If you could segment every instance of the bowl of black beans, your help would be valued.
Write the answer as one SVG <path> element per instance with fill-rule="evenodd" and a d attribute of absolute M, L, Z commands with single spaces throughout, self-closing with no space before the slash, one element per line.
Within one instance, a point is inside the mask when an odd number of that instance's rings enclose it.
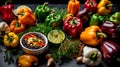
<path fill-rule="evenodd" d="M 44 34 L 37 32 L 29 32 L 25 34 L 20 38 L 20 44 L 24 52 L 28 54 L 38 55 L 43 53 L 44 52 L 48 49 L 48 42 L 47 38 Z"/>

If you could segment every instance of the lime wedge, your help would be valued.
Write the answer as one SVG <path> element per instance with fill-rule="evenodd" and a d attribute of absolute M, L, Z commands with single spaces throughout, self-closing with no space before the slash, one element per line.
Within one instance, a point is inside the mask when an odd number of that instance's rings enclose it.
<path fill-rule="evenodd" d="M 55 44 L 59 44 L 62 43 L 65 38 L 65 35 L 63 31 L 59 30 L 53 30 L 49 32 L 48 35 L 48 39 L 51 43 Z"/>

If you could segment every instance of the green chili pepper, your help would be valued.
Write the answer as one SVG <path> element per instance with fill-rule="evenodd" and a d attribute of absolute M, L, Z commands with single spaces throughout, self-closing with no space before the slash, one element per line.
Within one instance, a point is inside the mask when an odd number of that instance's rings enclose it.
<path fill-rule="evenodd" d="M 103 22 L 104 20 L 104 16 L 99 15 L 97 14 L 93 14 L 90 21 L 89 25 L 96 25 L 100 26 Z"/>
<path fill-rule="evenodd" d="M 62 16 L 58 13 L 51 13 L 51 14 L 47 16 L 45 21 L 47 25 L 48 25 L 54 28 L 54 27 L 59 26 L 61 26 Z"/>
<path fill-rule="evenodd" d="M 50 14 L 51 9 L 48 5 L 47 7 L 48 2 L 46 2 L 42 5 L 38 5 L 36 8 L 34 13 L 39 22 L 44 22 L 46 17 Z"/>
<path fill-rule="evenodd" d="M 120 12 L 118 12 L 114 13 L 110 18 L 110 21 L 112 21 L 116 23 L 116 24 L 120 24 Z"/>

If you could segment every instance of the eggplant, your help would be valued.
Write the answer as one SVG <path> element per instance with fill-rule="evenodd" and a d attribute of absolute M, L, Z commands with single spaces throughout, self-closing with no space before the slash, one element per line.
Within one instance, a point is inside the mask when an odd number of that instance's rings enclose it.
<path fill-rule="evenodd" d="M 90 19 L 89 14 L 89 10 L 86 8 L 82 9 L 84 10 L 79 11 L 77 15 L 75 15 L 83 21 L 83 26 L 86 27 L 90 24 L 86 23 L 89 22 L 89 17 Z"/>

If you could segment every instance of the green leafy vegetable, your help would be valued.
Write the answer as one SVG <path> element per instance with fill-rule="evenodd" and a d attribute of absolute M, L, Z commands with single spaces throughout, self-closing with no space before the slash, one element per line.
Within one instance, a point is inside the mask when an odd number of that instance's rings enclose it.
<path fill-rule="evenodd" d="M 18 34 L 19 38 L 24 34 L 28 32 L 38 32 L 42 33 L 46 35 L 49 33 L 47 32 L 50 32 L 53 28 L 42 23 L 38 23 L 40 24 L 35 25 L 37 26 L 31 27 L 24 32 L 22 32 Z"/>
<path fill-rule="evenodd" d="M 55 50 L 55 49 L 56 48 L 51 48 L 50 52 L 55 60 L 58 61 L 66 59 L 64 58 L 70 59 L 75 58 L 79 53 L 79 49 L 80 41 L 78 40 L 68 39 L 66 38 L 63 43 L 60 44 L 59 48 Z M 53 51 L 51 50 L 53 49 Z"/>

